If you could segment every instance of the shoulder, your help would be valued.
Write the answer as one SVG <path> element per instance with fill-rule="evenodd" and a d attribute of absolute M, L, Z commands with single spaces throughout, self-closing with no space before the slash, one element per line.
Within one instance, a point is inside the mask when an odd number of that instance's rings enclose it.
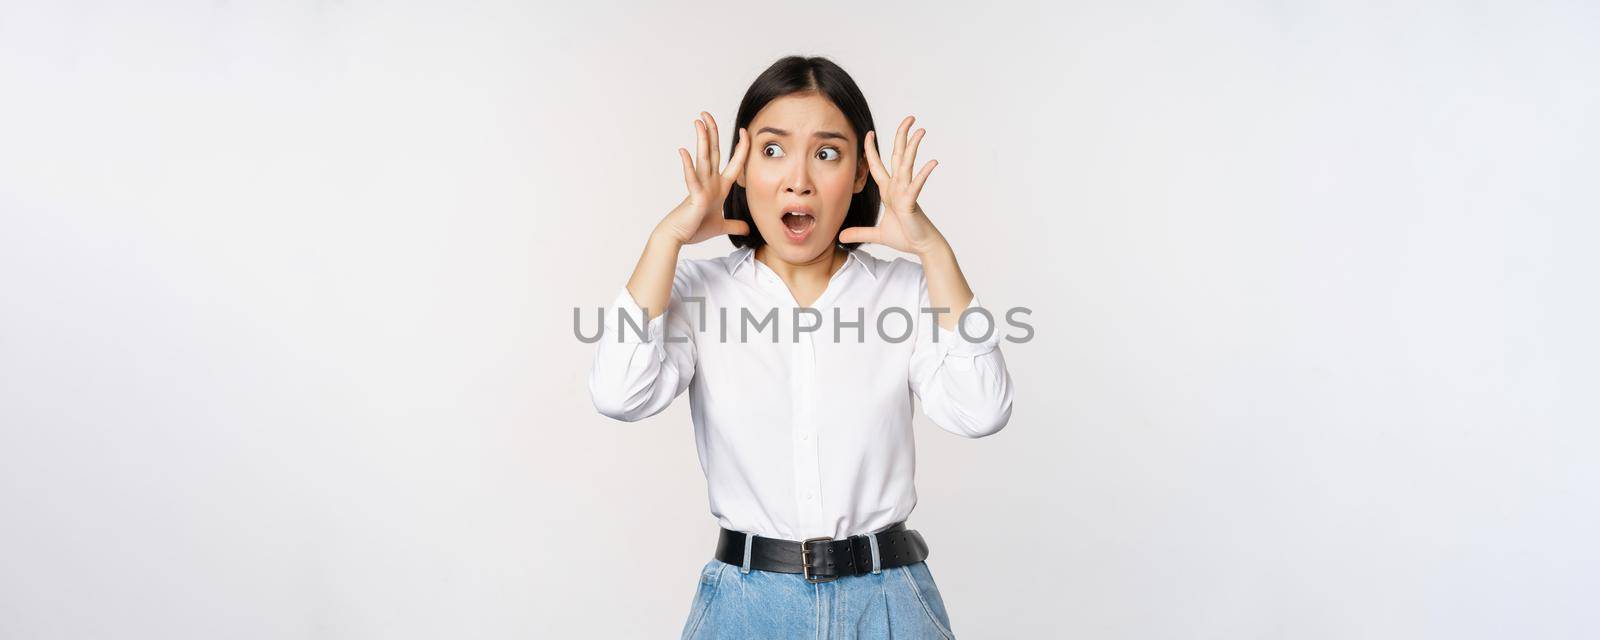
<path fill-rule="evenodd" d="M 706 283 L 716 282 L 725 279 L 748 260 L 752 251 L 746 248 L 737 248 L 725 255 L 702 258 L 680 258 L 677 263 L 674 278 L 676 286 L 689 289 L 702 289 Z"/>
<path fill-rule="evenodd" d="M 858 249 L 858 253 L 865 259 L 870 259 L 880 281 L 892 284 L 911 287 L 918 287 L 923 286 L 924 274 L 923 267 L 921 263 L 905 257 L 895 257 L 891 259 L 878 258 Z"/>

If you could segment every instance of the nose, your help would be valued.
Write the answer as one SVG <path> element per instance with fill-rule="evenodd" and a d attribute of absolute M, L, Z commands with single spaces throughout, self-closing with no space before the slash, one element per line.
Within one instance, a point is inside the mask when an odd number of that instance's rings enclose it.
<path fill-rule="evenodd" d="M 785 192 L 790 194 L 805 195 L 811 195 L 813 190 L 809 178 L 809 174 L 806 161 L 792 163 L 793 167 L 786 179 Z"/>

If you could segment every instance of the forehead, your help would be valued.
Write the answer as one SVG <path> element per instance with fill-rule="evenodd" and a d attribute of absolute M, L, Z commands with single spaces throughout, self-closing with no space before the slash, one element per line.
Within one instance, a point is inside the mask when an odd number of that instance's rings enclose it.
<path fill-rule="evenodd" d="M 853 131 L 842 111 L 823 95 L 812 93 L 792 94 L 775 99 L 760 110 L 747 128 L 753 132 L 764 126 L 770 126 L 782 129 L 803 138 L 809 138 L 812 132 L 826 130 L 839 132 L 853 138 Z"/>

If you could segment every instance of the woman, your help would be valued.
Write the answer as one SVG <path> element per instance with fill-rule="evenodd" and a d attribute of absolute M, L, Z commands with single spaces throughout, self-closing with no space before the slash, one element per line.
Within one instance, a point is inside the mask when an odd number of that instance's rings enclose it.
<path fill-rule="evenodd" d="M 630 422 L 657 414 L 688 389 L 698 454 L 707 479 L 711 510 L 722 527 L 713 558 L 704 565 L 683 638 L 953 638 L 944 605 L 925 561 L 928 545 L 903 523 L 915 505 L 912 397 L 919 398 L 928 417 L 940 428 L 971 439 L 996 433 L 1011 417 L 1012 387 L 992 318 L 959 310 L 980 309 L 949 244 L 915 201 L 936 163 L 911 172 L 924 129 L 908 135 L 914 117 L 900 123 L 888 164 L 878 154 L 872 116 L 860 91 L 843 69 L 823 58 L 786 57 L 758 76 L 740 104 L 730 162 L 720 171 L 719 129 L 708 112 L 695 121 L 697 154 L 679 149 L 689 195 L 655 227 L 629 281 L 606 314 L 590 381 L 594 404 L 606 416 Z M 679 261 L 679 248 L 727 234 L 737 249 L 723 258 Z M 858 247 L 871 241 L 920 258 L 881 260 Z"/>

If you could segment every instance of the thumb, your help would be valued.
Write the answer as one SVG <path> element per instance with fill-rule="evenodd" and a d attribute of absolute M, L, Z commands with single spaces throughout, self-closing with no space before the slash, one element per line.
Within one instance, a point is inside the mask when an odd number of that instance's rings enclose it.
<path fill-rule="evenodd" d="M 852 227 L 842 230 L 839 236 L 839 242 L 844 243 L 878 243 L 880 239 L 879 229 L 876 227 Z"/>
<path fill-rule="evenodd" d="M 722 232 L 727 235 L 733 235 L 746 236 L 751 235 L 748 223 L 741 220 L 723 220 Z"/>

